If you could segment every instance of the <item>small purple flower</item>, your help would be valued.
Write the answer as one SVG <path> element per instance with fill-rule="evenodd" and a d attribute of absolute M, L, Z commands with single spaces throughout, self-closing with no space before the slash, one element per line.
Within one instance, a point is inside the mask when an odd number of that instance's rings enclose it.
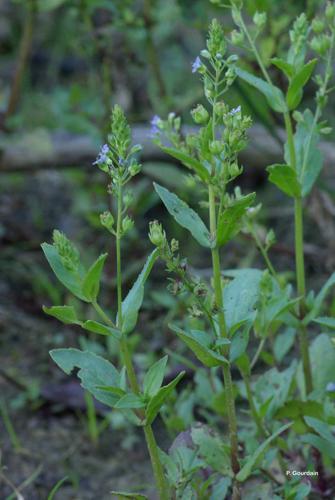
<path fill-rule="evenodd" d="M 335 383 L 333 382 L 331 382 L 327 384 L 326 389 L 327 392 L 335 392 Z"/>
<path fill-rule="evenodd" d="M 233 116 L 241 112 L 241 106 L 239 106 L 237 107 L 232 109 L 229 114 L 232 116 Z"/>
<path fill-rule="evenodd" d="M 151 125 L 150 136 L 152 137 L 156 135 L 160 131 L 159 126 L 161 119 L 158 115 L 154 115 L 150 123 Z"/>
<path fill-rule="evenodd" d="M 192 73 L 196 73 L 201 66 L 202 65 L 201 60 L 199 56 L 197 56 L 195 60 L 192 64 Z"/>
<path fill-rule="evenodd" d="M 100 165 L 106 162 L 108 159 L 107 155 L 109 151 L 109 148 L 107 144 L 104 144 L 101 149 L 96 160 L 93 164 L 94 165 Z"/>

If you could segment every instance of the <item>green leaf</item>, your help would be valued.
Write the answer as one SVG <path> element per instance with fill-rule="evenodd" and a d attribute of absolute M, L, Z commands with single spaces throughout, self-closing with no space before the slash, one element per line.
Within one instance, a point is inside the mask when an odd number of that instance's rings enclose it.
<path fill-rule="evenodd" d="M 335 445 L 331 442 L 330 442 L 325 439 L 318 436 L 317 435 L 308 433 L 304 435 L 300 436 L 300 440 L 305 443 L 308 444 L 317 449 L 323 454 L 333 459 L 334 461 L 335 457 Z"/>
<path fill-rule="evenodd" d="M 324 392 L 328 383 L 334 381 L 335 351 L 335 347 L 328 334 L 319 334 L 312 342 L 309 350 L 310 352 L 311 366 L 313 378 L 313 390 Z M 301 393 L 303 396 L 305 393 L 305 386 L 302 368 L 302 364 L 300 362 L 297 378 L 298 385 Z"/>
<path fill-rule="evenodd" d="M 56 318 L 66 324 L 76 324 L 80 325 L 81 323 L 78 319 L 76 313 L 76 312 L 73 306 L 53 306 L 49 308 L 45 306 L 43 306 L 43 311 L 47 314 Z"/>
<path fill-rule="evenodd" d="M 280 58 L 276 58 L 276 57 L 270 60 L 271 63 L 273 64 L 285 74 L 289 79 L 293 76 L 295 69 L 293 65 Z"/>
<path fill-rule="evenodd" d="M 180 200 L 177 196 L 158 184 L 154 183 L 155 189 L 168 211 L 181 226 L 189 230 L 193 236 L 198 242 L 201 245 L 208 248 L 212 245 L 209 231 L 197 213 L 188 206 L 184 201 Z"/>
<path fill-rule="evenodd" d="M 262 459 L 266 451 L 270 445 L 277 437 L 288 429 L 293 423 L 289 423 L 282 426 L 261 444 L 257 449 L 247 460 L 239 472 L 236 476 L 236 479 L 241 482 L 243 482 L 250 476 L 253 471 L 258 465 Z"/>
<path fill-rule="evenodd" d="M 59 480 L 54 486 L 48 495 L 47 500 L 54 500 L 55 496 L 55 495 L 60 489 L 63 484 L 69 479 L 68 476 L 65 476 Z"/>
<path fill-rule="evenodd" d="M 122 333 L 126 334 L 132 331 L 136 324 L 139 310 L 141 307 L 143 300 L 145 283 L 151 271 L 153 266 L 159 255 L 158 249 L 155 249 L 149 256 L 141 272 L 133 285 L 133 286 L 122 303 Z"/>
<path fill-rule="evenodd" d="M 146 405 L 145 404 L 141 397 L 133 393 L 128 393 L 121 397 L 114 406 L 114 407 L 118 409 L 131 409 L 142 408 Z"/>
<path fill-rule="evenodd" d="M 281 90 L 273 85 L 271 85 L 263 79 L 259 78 L 248 72 L 240 68 L 236 68 L 236 74 L 241 78 L 252 86 L 260 91 L 266 98 L 269 104 L 273 110 L 284 114 L 287 110 L 287 108 L 284 96 Z"/>
<path fill-rule="evenodd" d="M 106 253 L 100 256 L 92 265 L 85 276 L 83 282 L 82 286 L 82 290 L 85 296 L 89 298 L 91 302 L 95 301 L 98 295 L 100 286 L 100 281 L 103 268 L 106 258 L 108 254 Z"/>
<path fill-rule="evenodd" d="M 274 417 L 277 419 L 285 419 L 295 420 L 300 417 L 308 416 L 313 417 L 322 417 L 323 413 L 323 408 L 322 404 L 316 401 L 309 400 L 311 401 L 289 400 L 275 413 Z"/>
<path fill-rule="evenodd" d="M 120 340 L 122 335 L 120 331 L 116 328 L 113 328 L 105 325 L 99 322 L 91 320 L 88 320 L 84 322 L 83 321 L 82 326 L 84 329 L 97 334 L 114 337 L 116 340 Z"/>
<path fill-rule="evenodd" d="M 296 165 L 298 181 L 302 187 L 302 196 L 304 197 L 309 194 L 322 168 L 323 161 L 323 157 L 318 147 L 320 137 L 318 132 L 318 128 L 314 121 L 314 116 L 308 108 L 303 114 L 303 120 L 298 122 L 294 138 L 296 153 Z M 288 163 L 289 156 L 288 146 L 286 142 L 285 147 L 285 158 Z"/>
<path fill-rule="evenodd" d="M 335 438 L 331 432 L 329 428 L 329 425 L 324 422 L 323 421 L 316 418 L 310 416 L 306 416 L 304 419 L 308 426 L 310 427 L 318 434 L 327 441 L 335 446 Z"/>
<path fill-rule="evenodd" d="M 192 442 L 198 447 L 197 455 L 204 460 L 207 465 L 223 475 L 231 475 L 231 470 L 230 457 L 227 448 L 223 443 L 223 440 L 211 429 L 203 425 L 197 425 L 191 429 Z"/>
<path fill-rule="evenodd" d="M 282 191 L 286 194 L 292 197 L 299 197 L 301 194 L 301 187 L 297 177 L 296 171 L 292 167 L 288 165 L 275 164 L 266 168 L 269 173 L 269 180 L 274 184 Z"/>
<path fill-rule="evenodd" d="M 321 326 L 329 328 L 335 330 L 335 318 L 333 317 L 319 317 L 313 320 L 313 321 L 321 325 Z"/>
<path fill-rule="evenodd" d="M 242 219 L 250 206 L 253 202 L 255 198 L 255 192 L 250 194 L 242 197 L 235 200 L 233 204 L 225 209 L 220 215 L 218 222 L 216 245 L 221 246 L 229 241 L 240 231 L 241 227 Z"/>
<path fill-rule="evenodd" d="M 183 371 L 172 381 L 167 385 L 160 388 L 156 395 L 151 398 L 146 408 L 145 414 L 146 416 L 146 423 L 151 424 L 154 420 L 165 402 L 169 397 L 183 376 L 184 376 L 185 372 Z"/>
<path fill-rule="evenodd" d="M 144 394 L 151 397 L 155 395 L 161 387 L 163 380 L 168 358 L 167 354 L 161 359 L 154 364 L 150 368 L 146 374 L 143 381 L 143 388 Z"/>
<path fill-rule="evenodd" d="M 235 278 L 225 285 L 223 292 L 223 300 L 225 316 L 227 327 L 230 333 L 231 334 L 246 322 L 254 320 L 255 314 L 255 308 L 258 300 L 260 283 L 263 272 L 257 269 L 250 269 L 246 268 L 233 271 L 226 271 L 225 276 L 231 276 Z"/>
<path fill-rule="evenodd" d="M 293 77 L 289 85 L 288 92 L 287 90 L 286 100 L 289 110 L 296 109 L 300 103 L 303 95 L 303 88 L 306 84 L 310 78 L 315 67 L 317 59 L 313 59 L 303 66 Z"/>
<path fill-rule="evenodd" d="M 148 497 L 142 494 L 136 493 L 131 493 L 119 491 L 113 491 L 115 490 L 111 491 L 112 495 L 116 495 L 118 500 L 130 500 L 128 499 L 135 500 L 148 500 Z"/>
<path fill-rule="evenodd" d="M 318 294 L 314 300 L 313 305 L 311 310 L 306 316 L 304 319 L 303 324 L 306 326 L 318 315 L 321 309 L 325 299 L 327 295 L 330 290 L 335 284 L 335 271 L 329 278 L 323 286 Z"/>
<path fill-rule="evenodd" d="M 192 350 L 195 355 L 205 366 L 212 367 L 219 366 L 225 363 L 228 363 L 228 361 L 225 357 L 214 351 L 209 347 L 210 343 L 210 339 L 207 333 L 202 331 L 194 330 L 187 332 L 174 325 L 169 325 L 170 327 L 187 346 Z"/>
<path fill-rule="evenodd" d="M 41 246 L 47 260 L 54 273 L 60 282 L 73 293 L 73 295 L 86 302 L 91 302 L 85 295 L 82 290 L 82 276 L 80 272 L 74 272 L 69 270 L 65 268 L 59 255 L 56 248 L 52 245 L 45 243 L 44 242 Z"/>
<path fill-rule="evenodd" d="M 241 357 L 245 352 L 247 348 L 249 341 L 249 335 L 251 327 L 251 323 L 249 323 L 236 332 L 232 337 L 231 342 L 230 352 L 229 354 L 231 363 Z"/>
<path fill-rule="evenodd" d="M 284 330 L 284 332 L 277 335 L 274 342 L 274 347 L 273 349 L 276 360 L 280 363 L 286 355 L 290 350 L 294 344 L 296 335 L 296 329 L 289 327 Z"/>
<path fill-rule="evenodd" d="M 209 178 L 209 173 L 205 166 L 201 162 L 185 153 L 173 148 L 162 146 L 161 145 L 161 149 L 167 154 L 180 161 L 183 165 L 192 170 L 204 181 L 207 181 Z"/>
<path fill-rule="evenodd" d="M 81 351 L 77 349 L 71 348 L 69 349 L 57 349 L 50 351 L 50 356 L 54 361 L 65 373 L 70 374 L 76 368 L 80 368 L 77 374 L 81 381 L 82 387 L 90 392 L 96 399 L 109 406 L 113 407 L 119 399 L 117 395 L 98 389 L 98 386 L 111 386 L 120 387 L 120 374 L 111 363 L 99 356 L 87 351 Z"/>

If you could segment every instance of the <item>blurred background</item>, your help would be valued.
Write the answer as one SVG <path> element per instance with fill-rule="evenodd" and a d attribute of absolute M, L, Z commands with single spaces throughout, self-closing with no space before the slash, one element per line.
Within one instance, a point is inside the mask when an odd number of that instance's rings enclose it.
<path fill-rule="evenodd" d="M 152 188 L 153 179 L 175 191 L 195 208 L 202 196 L 185 171 L 151 144 L 150 121 L 154 113 L 164 117 L 171 111 L 181 115 L 185 124 L 191 124 L 190 108 L 203 101 L 200 77 L 191 73 L 191 64 L 204 46 L 208 23 L 214 16 L 221 20 L 228 36 L 233 27 L 229 11 L 218 8 L 207 0 L 0 0 L 0 427 L 0 499 L 15 498 L 14 486 L 29 500 L 45 499 L 55 483 L 66 476 L 59 499 L 109 499 L 111 490 L 124 490 L 141 485 L 150 495 L 151 473 L 140 431 L 126 424 L 120 415 L 94 405 L 75 380 L 64 376 L 51 361 L 47 352 L 52 348 L 66 346 L 85 348 L 117 360 L 116 347 L 44 316 L 41 305 L 70 304 L 74 301 L 54 278 L 41 252 L 40 242 L 50 241 L 54 227 L 64 231 L 82 250 L 83 259 L 90 263 L 102 250 L 109 252 L 103 286 L 103 301 L 107 308 L 115 310 L 114 250 L 106 231 L 99 225 L 99 214 L 109 207 L 105 175 L 92 165 L 108 131 L 111 106 L 117 103 L 123 106 L 133 130 L 134 142 L 143 144 L 142 174 L 135 178 L 133 214 L 136 224 L 124 246 L 124 290 L 130 287 L 150 250 L 147 234 L 149 220 L 162 220 L 168 236 L 179 239 L 182 254 L 189 259 L 189 264 L 206 275 L 209 259 L 166 214 Z M 164 266 L 158 264 L 148 285 L 139 325 L 131 337 L 137 371 L 142 372 L 162 352 L 169 352 L 171 376 L 183 366 L 187 371 L 186 380 L 156 427 L 160 443 L 164 446 L 195 419 L 201 419 L 218 406 L 220 395 L 208 386 L 208 380 L 168 329 L 168 322 L 185 314 L 188 308 L 187 297 L 177 299 L 168 292 Z M 257 203 L 264 204 L 257 227 L 261 238 L 272 227 L 278 239 L 271 251 L 273 261 L 280 271 L 290 274 L 294 269 L 292 205 L 275 187 L 266 182 L 265 166 L 281 160 L 282 125 L 258 92 L 238 80 L 227 96 L 227 102 L 252 116 L 254 124 L 250 132 L 250 143 L 240 159 L 246 170 L 238 182 L 245 192 L 257 190 Z M 309 286 L 318 289 L 335 265 L 335 178 L 333 169 L 335 153 L 332 133 L 321 147 L 325 157 L 325 169 L 306 207 L 306 262 Z M 319 0 L 246 0 L 246 12 L 250 19 L 256 10 L 267 12 L 269 23 L 259 44 L 265 61 L 287 49 L 289 29 L 295 17 L 304 9 L 312 20 L 320 4 Z M 251 238 L 243 232 L 225 251 L 222 262 L 225 267 L 262 267 L 263 263 Z M 304 104 L 313 106 L 314 87 L 312 81 L 307 88 Z M 334 100 L 330 100 L 326 117 L 331 125 L 335 123 Z M 242 61 L 254 72 L 259 71 L 247 52 Z M 286 84 L 272 66 L 271 71 L 279 87 Z M 79 303 L 75 305 L 87 317 L 92 313 Z"/>

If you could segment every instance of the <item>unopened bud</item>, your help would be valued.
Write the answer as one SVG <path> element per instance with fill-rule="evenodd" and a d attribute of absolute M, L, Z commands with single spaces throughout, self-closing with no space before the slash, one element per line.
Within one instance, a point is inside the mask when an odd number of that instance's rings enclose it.
<path fill-rule="evenodd" d="M 205 124 L 207 123 L 209 118 L 209 114 L 207 110 L 205 109 L 203 105 L 197 105 L 191 112 L 192 117 L 195 123 L 198 124 Z"/>
<path fill-rule="evenodd" d="M 106 211 L 100 215 L 100 221 L 103 227 L 105 227 L 108 231 L 112 232 L 113 227 L 114 223 L 114 218 L 110 211 Z"/>
<path fill-rule="evenodd" d="M 210 151 L 214 154 L 221 154 L 224 149 L 224 143 L 220 141 L 216 140 L 214 141 L 212 141 L 209 146 Z"/>
<path fill-rule="evenodd" d="M 149 224 L 149 238 L 152 244 L 158 247 L 162 247 L 164 244 L 166 240 L 166 235 L 164 230 L 163 229 L 161 224 L 156 220 L 155 221 L 151 221 Z"/>
<path fill-rule="evenodd" d="M 262 29 L 265 24 L 267 20 L 267 16 L 265 12 L 256 12 L 253 17 L 253 21 L 258 28 L 261 29 Z"/>

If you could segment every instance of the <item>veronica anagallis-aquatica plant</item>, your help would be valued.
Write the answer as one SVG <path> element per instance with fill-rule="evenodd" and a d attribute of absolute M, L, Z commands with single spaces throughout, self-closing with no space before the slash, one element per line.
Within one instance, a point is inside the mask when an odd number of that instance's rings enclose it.
<path fill-rule="evenodd" d="M 321 134 L 328 134 L 332 131 L 321 118 L 328 101 L 328 96 L 331 90 L 335 35 L 335 5 L 331 2 L 325 3 L 323 12 L 310 23 L 305 13 L 299 15 L 289 33 L 290 45 L 286 57 L 273 57 L 270 61 L 271 65 L 281 72 L 287 82 L 286 94 L 274 84 L 270 71 L 262 57 L 258 47 L 259 38 L 266 27 L 267 17 L 265 12 L 256 12 L 253 18 L 253 26 L 248 26 L 243 17 L 243 0 L 232 0 L 230 5 L 232 16 L 237 28 L 232 32 L 231 43 L 251 51 L 258 65 L 263 78 L 257 77 L 242 67 L 236 67 L 236 75 L 263 94 L 272 110 L 282 115 L 287 137 L 283 150 L 284 163 L 272 165 L 267 168 L 269 180 L 294 201 L 295 253 L 296 288 L 299 299 L 296 309 L 299 322 L 299 342 L 304 376 L 305 394 L 313 392 L 313 378 L 307 333 L 307 326 L 315 318 L 316 310 L 313 295 L 308 295 L 306 289 L 304 253 L 303 206 L 306 198 L 310 193 L 322 169 L 323 158 L 318 146 Z M 304 88 L 311 78 L 316 69 L 320 69 L 313 80 L 316 86 L 315 99 L 316 104 L 313 113 L 310 109 L 298 110 L 303 97 Z M 334 282 L 334 274 L 325 285 L 324 290 L 328 290 Z M 273 274 L 272 264 L 267 260 L 267 264 Z M 306 61 L 311 53 L 317 56 Z M 222 1 L 212 1 L 226 7 Z"/>
<path fill-rule="evenodd" d="M 236 55 L 225 59 L 226 45 L 223 30 L 217 21 L 213 20 L 210 27 L 206 47 L 192 64 L 192 71 L 201 75 L 204 87 L 204 93 L 209 106 L 209 111 L 201 104 L 191 111 L 194 122 L 199 125 L 199 131 L 184 138 L 181 132 L 180 119 L 172 112 L 165 121 L 156 116 L 152 121 L 154 140 L 163 151 L 178 160 L 192 172 L 196 181 L 207 195 L 202 204 L 208 211 L 209 228 L 200 216 L 175 194 L 155 183 L 155 189 L 168 211 L 180 225 L 188 230 L 199 244 L 211 253 L 212 267 L 211 286 L 190 274 L 185 260 L 178 255 L 178 243 L 173 239 L 169 245 L 165 232 L 157 220 L 151 223 L 149 237 L 158 248 L 161 258 L 166 262 L 168 272 L 178 276 L 169 286 L 176 293 L 183 291 L 189 292 L 194 298 L 191 315 L 205 318 L 208 325 L 206 331 L 191 329 L 186 330 L 175 324 L 169 326 L 207 368 L 221 367 L 223 373 L 228 430 L 233 499 L 241 498 L 240 485 L 250 474 L 258 459 L 273 440 L 291 425 L 287 424 L 279 428 L 271 435 L 264 426 L 253 402 L 253 396 L 247 381 L 251 372 L 249 359 L 245 352 L 248 344 L 249 334 L 256 317 L 255 305 L 257 300 L 256 293 L 246 298 L 245 293 L 249 294 L 247 274 L 232 272 L 229 278 L 235 278 L 231 282 L 223 280 L 220 259 L 220 251 L 240 230 L 255 198 L 255 193 L 243 195 L 239 189 L 231 190 L 229 185 L 244 171 L 238 162 L 238 153 L 245 147 L 247 131 L 251 124 L 250 118 L 243 115 L 241 107 L 230 109 L 221 98 L 233 83 L 236 76 Z M 261 435 L 266 439 L 255 453 L 247 459 L 241 468 L 234 392 L 231 368 L 235 362 L 249 387 L 248 395 L 251 411 Z M 250 269 L 249 280 L 259 280 L 262 272 Z"/>
<path fill-rule="evenodd" d="M 126 296 L 122 296 L 122 240 L 134 223 L 127 213 L 132 198 L 130 190 L 125 191 L 125 187 L 140 171 L 141 167 L 135 157 L 141 148 L 139 145 L 131 146 L 131 130 L 120 107 L 115 105 L 112 113 L 111 130 L 107 144 L 103 145 L 95 164 L 110 177 L 109 192 L 113 199 L 116 208 L 114 216 L 110 211 L 101 214 L 101 224 L 115 238 L 117 296 L 115 301 L 117 313 L 114 317 L 102 307 L 99 298 L 100 282 L 107 253 L 102 254 L 90 267 L 86 268 L 75 245 L 62 233 L 56 230 L 53 234 L 53 244 L 44 243 L 42 247 L 45 255 L 53 271 L 60 282 L 78 299 L 92 306 L 99 320 L 92 319 L 84 320 L 78 317 L 74 306 L 67 305 L 48 307 L 43 307 L 45 312 L 67 324 L 77 325 L 85 330 L 100 335 L 113 337 L 120 345 L 121 367 L 120 371 L 109 361 L 91 352 L 72 348 L 51 350 L 50 355 L 57 365 L 69 375 L 76 368 L 83 388 L 104 404 L 120 411 L 135 424 L 143 428 L 160 499 L 165 500 L 170 498 L 169 485 L 165 477 L 159 450 L 152 429 L 152 423 L 182 377 L 183 371 L 167 385 L 162 385 L 167 363 L 167 356 L 154 363 L 144 376 L 141 385 L 136 374 L 129 345 L 128 336 L 135 328 L 143 299 L 145 283 L 159 254 L 157 248 L 150 254 L 141 272 Z"/>

